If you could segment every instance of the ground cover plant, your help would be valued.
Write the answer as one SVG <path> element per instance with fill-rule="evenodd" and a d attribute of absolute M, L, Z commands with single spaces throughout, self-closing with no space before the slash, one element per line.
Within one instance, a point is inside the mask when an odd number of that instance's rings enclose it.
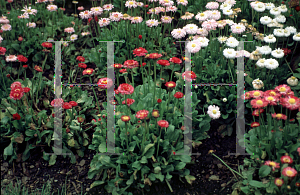
<path fill-rule="evenodd" d="M 97 194 L 153 194 L 159 185 L 168 189 L 161 194 L 182 194 L 176 182 L 181 182 L 189 186 L 201 185 L 200 178 L 206 177 L 212 184 L 221 181 L 222 190 L 203 192 L 204 188 L 192 189 L 193 194 L 300 194 L 300 82 L 300 45 L 300 8 L 299 1 L 247 1 L 223 0 L 211 1 L 165 0 L 123 1 L 92 1 L 88 3 L 46 0 L 30 1 L 1 0 L 0 18 L 1 106 L 1 171 L 9 176 L 2 182 L 4 194 L 28 193 L 8 184 L 14 178 L 10 172 L 19 166 L 23 185 L 28 182 L 29 173 L 24 164 L 35 158 L 31 173 L 37 168 L 35 176 L 40 172 L 40 165 L 46 163 L 49 169 L 66 164 L 77 167 L 75 181 L 83 177 L 90 182 L 84 193 Z M 226 144 L 207 146 L 210 140 L 217 140 L 216 134 L 231 137 L 237 136 L 238 99 L 244 100 L 244 110 L 245 134 L 238 138 L 237 146 L 243 147 L 250 157 L 243 156 L 241 165 L 237 162 L 236 169 L 230 166 L 229 161 L 216 155 Z M 215 159 L 216 169 L 229 170 L 233 177 L 230 181 L 222 181 L 223 174 L 207 176 L 194 173 L 204 169 L 196 160 L 200 155 Z M 110 140 L 108 128 L 112 118 L 109 114 L 109 109 L 114 111 L 113 126 L 115 152 L 123 155 L 106 154 Z M 45 188 L 41 189 L 41 194 L 69 192 L 76 194 L 83 193 L 81 185 L 69 189 L 64 185 L 63 190 L 50 192 L 44 177 Z M 62 152 L 72 155 L 56 155 L 54 142 L 58 139 L 55 129 L 60 118 L 61 124 L 60 128 Z M 57 58 L 57 45 L 52 41 L 61 41 L 61 75 L 55 75 L 55 62 Z M 111 46 L 106 41 L 114 41 L 114 63 L 109 64 Z M 187 82 L 191 83 L 191 102 L 186 98 Z M 174 155 L 183 153 L 187 150 L 197 151 L 199 155 Z M 191 129 L 185 124 L 186 113 L 190 113 Z M 114 69 L 115 78 L 110 78 L 107 72 Z M 57 171 L 68 176 L 72 170 Z M 241 97 L 237 91 L 241 89 L 245 91 Z M 192 139 L 184 139 L 190 131 Z M 56 80 L 61 77 L 61 86 Z M 113 97 L 108 96 L 113 88 Z M 62 95 L 57 99 L 55 92 Z M 244 71 L 239 70 L 241 62 Z M 191 110 L 185 109 L 189 103 Z M 55 175 L 54 182 L 59 183 Z M 34 188 L 29 193 L 36 193 Z M 241 87 L 241 77 L 244 81 Z M 222 191 L 227 186 L 227 191 Z"/>

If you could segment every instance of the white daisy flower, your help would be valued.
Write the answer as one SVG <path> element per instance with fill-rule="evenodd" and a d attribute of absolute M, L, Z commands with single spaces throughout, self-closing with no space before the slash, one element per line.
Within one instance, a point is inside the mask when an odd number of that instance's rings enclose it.
<path fill-rule="evenodd" d="M 257 47 L 257 48 L 261 54 L 267 55 L 271 53 L 272 51 L 272 49 L 268 46 L 263 46 L 261 47 Z"/>
<path fill-rule="evenodd" d="M 220 118 L 221 114 L 219 110 L 219 107 L 214 105 L 212 106 L 211 104 L 208 108 L 207 114 L 209 114 L 209 115 L 212 119 L 216 119 Z"/>
<path fill-rule="evenodd" d="M 231 59 L 236 58 L 236 51 L 233 49 L 227 48 L 223 50 L 223 54 L 226 58 Z"/>
<path fill-rule="evenodd" d="M 298 33 L 294 35 L 293 38 L 294 41 L 300 41 L 300 33 Z"/>
<path fill-rule="evenodd" d="M 284 55 L 284 50 L 283 50 L 279 48 L 277 49 L 272 51 L 271 54 L 273 57 L 278 58 L 282 58 Z"/>
<path fill-rule="evenodd" d="M 287 5 L 282 5 L 277 8 L 282 12 L 280 13 L 284 13 L 288 11 L 287 7 L 285 6 Z"/>
<path fill-rule="evenodd" d="M 188 52 L 193 53 L 197 53 L 199 50 L 200 52 L 201 46 L 200 42 L 196 40 L 197 41 L 194 41 L 188 42 L 187 47 Z"/>
<path fill-rule="evenodd" d="M 286 17 L 282 15 L 279 15 L 275 17 L 275 20 L 280 23 L 285 23 L 286 19 Z"/>
<path fill-rule="evenodd" d="M 196 19 L 200 21 L 204 21 L 208 19 L 208 15 L 205 13 L 199 13 L 195 16 L 195 20 Z"/>
<path fill-rule="evenodd" d="M 277 68 L 279 65 L 278 61 L 274 59 L 270 58 L 272 59 L 268 59 L 266 60 L 264 66 L 265 64 L 265 67 L 272 70 Z"/>
<path fill-rule="evenodd" d="M 10 31 L 12 28 L 10 24 L 5 24 L 1 26 L 1 30 L 6 31 Z"/>
<path fill-rule="evenodd" d="M 221 4 L 220 9 L 222 10 L 227 9 L 231 9 L 232 5 L 225 2 Z"/>
<path fill-rule="evenodd" d="M 280 12 L 279 8 L 275 8 L 277 7 L 273 8 L 270 10 L 270 14 L 274 15 L 275 16 L 280 15 L 281 14 L 281 10 Z"/>
<path fill-rule="evenodd" d="M 270 9 L 275 8 L 275 5 L 272 3 L 265 3 L 265 6 L 267 10 L 272 10 Z"/>
<path fill-rule="evenodd" d="M 284 34 L 285 37 L 291 36 L 289 35 L 291 34 L 289 30 L 285 29 L 283 30 Z"/>
<path fill-rule="evenodd" d="M 262 59 L 259 59 L 256 63 L 257 66 L 261 68 L 265 67 L 265 60 L 266 62 L 265 58 L 260 58 Z"/>
<path fill-rule="evenodd" d="M 278 37 L 283 37 L 284 35 L 284 30 L 282 29 L 274 29 L 274 30 L 273 34 Z"/>
<path fill-rule="evenodd" d="M 57 6 L 55 5 L 51 5 L 51 4 L 47 6 L 47 9 L 52 12 L 57 10 Z"/>
<path fill-rule="evenodd" d="M 226 15 L 232 15 L 233 14 L 233 10 L 231 9 L 223 9 L 223 14 Z"/>
<path fill-rule="evenodd" d="M 228 46 L 234 48 L 238 46 L 239 45 L 239 41 L 235 38 L 233 37 L 231 37 L 227 39 L 226 44 Z"/>
<path fill-rule="evenodd" d="M 198 37 L 200 38 L 196 39 L 199 43 L 200 41 L 201 47 L 207 47 L 209 42 L 209 41 L 210 40 L 205 37 Z"/>
<path fill-rule="evenodd" d="M 137 2 L 137 6 L 139 7 L 143 7 L 144 4 L 141 2 Z"/>
<path fill-rule="evenodd" d="M 180 39 L 186 36 L 186 33 L 184 29 L 179 29 L 181 28 L 172 30 L 171 34 L 174 38 L 179 39 Z"/>
<path fill-rule="evenodd" d="M 125 6 L 125 7 L 132 8 L 136 8 L 137 6 L 137 2 L 135 1 L 126 1 Z"/>
<path fill-rule="evenodd" d="M 36 23 L 30 23 L 30 22 L 25 25 L 28 26 L 30 28 L 35 28 L 36 27 Z"/>
<path fill-rule="evenodd" d="M 253 9 L 258 12 L 262 12 L 265 11 L 266 7 L 265 7 L 264 3 L 260 3 L 262 2 L 255 4 L 255 7 L 254 5 Z"/>
<path fill-rule="evenodd" d="M 220 36 L 219 38 L 218 36 L 218 40 L 221 44 L 225 42 L 226 42 L 226 41 L 228 38 L 224 36 Z"/>
<path fill-rule="evenodd" d="M 264 25 L 266 25 L 270 23 L 271 23 L 272 20 L 273 19 L 268 16 L 264 16 L 260 18 L 260 22 Z"/>
<path fill-rule="evenodd" d="M 266 36 L 264 39 L 265 42 L 268 43 L 275 43 L 276 41 L 276 37 L 275 39 L 274 35 L 268 35 L 270 36 Z"/>
<path fill-rule="evenodd" d="M 184 27 L 183 28 L 186 32 L 188 34 L 196 34 L 198 29 L 198 26 L 194 24 L 188 24 Z"/>
<path fill-rule="evenodd" d="M 79 35 L 74 34 L 70 36 L 70 41 L 74 41 L 77 40 L 78 36 Z"/>
<path fill-rule="evenodd" d="M 31 15 L 31 14 L 35 15 L 37 12 L 37 10 L 35 9 L 31 9 L 31 7 L 27 8 L 27 6 L 25 6 L 23 10 L 20 11 L 24 11 L 26 13 Z"/>
<path fill-rule="evenodd" d="M 295 27 L 291 26 L 284 28 L 289 31 L 291 34 L 295 34 L 297 31 L 297 29 Z"/>

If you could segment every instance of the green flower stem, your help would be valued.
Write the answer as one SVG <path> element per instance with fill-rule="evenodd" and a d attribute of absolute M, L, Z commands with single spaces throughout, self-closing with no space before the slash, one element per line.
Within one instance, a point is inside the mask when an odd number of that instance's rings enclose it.
<path fill-rule="evenodd" d="M 131 73 L 132 81 L 132 85 L 134 88 L 134 82 L 133 69 L 131 69 Z"/>
<path fill-rule="evenodd" d="M 142 57 L 140 57 L 140 59 L 141 67 L 140 67 L 142 74 L 142 79 L 143 83 L 144 95 L 146 93 L 145 91 L 145 87 L 144 74 L 144 70 L 143 72 L 144 68 L 142 64 Z"/>
<path fill-rule="evenodd" d="M 171 74 L 170 80 L 168 81 L 172 81 L 172 77 L 174 72 L 174 69 L 176 64 L 174 63 Z"/>
<path fill-rule="evenodd" d="M 128 127 L 127 122 L 125 122 L 126 134 L 126 138 L 127 150 L 129 149 L 128 142 Z"/>
<path fill-rule="evenodd" d="M 144 149 L 144 144 L 146 136 L 146 129 L 145 127 L 143 134 L 142 148 L 141 152 L 142 151 L 143 153 Z M 146 128 L 146 119 L 144 119 L 145 126 Z"/>
<path fill-rule="evenodd" d="M 2 76 L 3 83 L 6 94 L 7 92 L 7 90 L 4 79 L 4 76 Z M 0 68 L 1 72 L 1 75 L 3 75 L 3 69 L 4 67 L 1 60 L 0 60 L 2 67 Z M 25 77 L 26 79 L 26 76 Z"/>
<path fill-rule="evenodd" d="M 242 177 L 242 175 L 231 168 L 223 161 L 221 160 L 223 159 L 221 159 L 217 156 L 215 154 L 211 153 L 211 155 L 212 155 L 218 159 L 228 168 L 232 171 L 237 174 L 241 177 L 245 179 L 243 175 Z"/>
<path fill-rule="evenodd" d="M 163 98 L 161 97 L 162 85 L 162 81 L 161 79 L 160 91 L 159 98 Z M 162 78 L 162 76 L 163 66 L 161 66 L 160 74 L 160 78 Z"/>
<path fill-rule="evenodd" d="M 169 93 L 169 97 L 167 103 L 167 110 L 166 111 L 168 112 L 169 105 L 170 101 L 170 97 L 171 91 L 167 92 Z"/>
<path fill-rule="evenodd" d="M 155 100 L 156 88 L 156 64 L 154 61 L 154 86 L 153 88 L 154 92 L 153 101 L 153 105 L 152 108 L 155 104 Z"/>
<path fill-rule="evenodd" d="M 228 68 L 230 72 L 232 79 L 233 84 L 234 83 L 234 79 L 232 73 L 231 68 L 230 64 L 231 65 L 230 59 L 227 61 L 229 61 L 228 66 Z"/>
<path fill-rule="evenodd" d="M 99 112 L 100 115 L 101 112 L 99 102 L 95 91 L 94 88 L 94 86 L 92 86 L 93 91 L 97 104 Z M 90 82 L 93 83 L 92 80 L 91 76 L 89 76 Z M 107 94 L 107 89 L 106 91 L 106 96 Z"/>
<path fill-rule="evenodd" d="M 285 57 L 285 60 L 291 72 L 294 74 L 294 73 L 286 59 Z"/>
<path fill-rule="evenodd" d="M 176 98 L 176 102 L 174 108 L 173 114 L 175 114 L 175 109 L 178 105 L 178 98 Z"/>
<path fill-rule="evenodd" d="M 37 103 L 39 91 L 39 89 L 42 79 L 42 73 L 43 75 L 42 71 L 39 75 L 39 80 L 38 87 L 36 92 L 37 94 L 36 99 L 36 103 Z M 45 59 L 42 65 L 42 69 L 44 72 L 44 67 L 48 56 L 48 52 L 45 57 Z"/>
<path fill-rule="evenodd" d="M 117 78 L 117 86 L 119 86 L 119 71 L 117 71 L 117 76 L 116 74 Z"/>
<path fill-rule="evenodd" d="M 161 135 L 162 128 L 161 126 L 160 131 L 159 137 L 157 141 L 158 143 L 157 150 L 156 159 L 158 156 L 159 146 Z"/>

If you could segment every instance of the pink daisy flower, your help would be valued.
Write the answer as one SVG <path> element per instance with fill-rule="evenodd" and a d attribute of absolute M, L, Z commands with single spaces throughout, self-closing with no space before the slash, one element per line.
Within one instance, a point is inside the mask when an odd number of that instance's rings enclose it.
<path fill-rule="evenodd" d="M 119 12 L 113 12 L 111 13 L 110 14 L 110 19 L 113 21 L 117 21 L 117 22 L 121 20 L 123 18 L 123 14 L 122 14 Z"/>
<path fill-rule="evenodd" d="M 188 2 L 187 0 L 177 0 L 177 4 L 180 5 L 180 4 L 184 6 L 185 6 L 189 3 Z"/>
<path fill-rule="evenodd" d="M 146 21 L 146 25 L 149 27 L 158 26 L 158 20 L 151 19 Z"/>
<path fill-rule="evenodd" d="M 125 6 L 125 7 L 132 8 L 136 8 L 137 6 L 137 2 L 135 1 L 126 1 Z"/>
<path fill-rule="evenodd" d="M 166 7 L 166 12 L 172 11 L 170 12 L 176 12 L 177 11 L 177 7 L 175 6 L 170 6 Z"/>
<path fill-rule="evenodd" d="M 143 19 L 142 17 L 135 16 L 137 17 L 132 17 L 131 20 L 132 25 L 134 23 L 140 23 L 144 20 Z"/>
<path fill-rule="evenodd" d="M 103 13 L 103 9 L 100 7 L 93 7 L 90 9 L 93 15 L 101 15 Z"/>
<path fill-rule="evenodd" d="M 174 29 L 171 33 L 172 36 L 177 39 L 180 39 L 186 36 L 186 33 L 184 29 Z"/>
<path fill-rule="evenodd" d="M 204 6 L 208 9 L 212 9 L 210 10 L 214 9 L 215 10 L 219 8 L 219 3 L 215 2 L 208 2 L 206 6 Z"/>
<path fill-rule="evenodd" d="M 113 9 L 114 7 L 114 5 L 110 4 L 107 4 L 103 5 L 103 10 L 109 11 Z"/>
<path fill-rule="evenodd" d="M 78 15 L 83 19 L 87 19 L 92 17 L 92 12 L 87 10 L 83 12 L 78 13 L 80 14 Z"/>
<path fill-rule="evenodd" d="M 103 27 L 106 26 L 110 24 L 110 19 L 108 18 L 101 18 L 98 22 L 98 24 L 101 26 L 99 27 Z"/>
<path fill-rule="evenodd" d="M 69 28 L 65 28 L 64 31 L 64 32 L 68 33 L 72 33 L 75 32 L 74 28 L 72 27 L 67 27 Z"/>
<path fill-rule="evenodd" d="M 171 23 L 172 19 L 170 16 L 162 16 L 161 19 L 162 23 Z"/>

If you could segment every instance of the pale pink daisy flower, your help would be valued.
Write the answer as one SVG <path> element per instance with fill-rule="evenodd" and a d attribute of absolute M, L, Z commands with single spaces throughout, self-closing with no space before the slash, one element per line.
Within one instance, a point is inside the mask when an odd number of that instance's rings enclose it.
<path fill-rule="evenodd" d="M 15 55 L 8 55 L 10 56 L 6 56 L 6 62 L 13 62 L 17 61 L 17 56 Z"/>
<path fill-rule="evenodd" d="M 180 39 L 186 36 L 186 33 L 184 29 L 181 29 L 180 28 L 172 30 L 171 34 L 174 38 L 179 39 Z"/>
<path fill-rule="evenodd" d="M 211 19 L 218 20 L 221 18 L 221 13 L 217 10 L 212 10 L 209 18 Z"/>
<path fill-rule="evenodd" d="M 196 34 L 198 29 L 198 26 L 194 24 L 187 24 L 187 25 L 182 28 L 186 31 L 187 34 Z"/>
<path fill-rule="evenodd" d="M 213 20 L 208 20 L 202 23 L 202 27 L 209 31 L 212 29 L 215 30 L 218 25 L 216 21 L 212 19 Z"/>
<path fill-rule="evenodd" d="M 219 20 L 218 22 L 217 20 L 218 28 L 219 28 L 223 29 L 227 24 L 225 20 Z"/>
<path fill-rule="evenodd" d="M 69 28 L 65 28 L 64 31 L 64 32 L 68 33 L 72 34 L 71 33 L 75 32 L 74 28 L 72 27 L 67 27 Z"/>
<path fill-rule="evenodd" d="M 8 17 L 4 16 L 0 18 L 0 24 L 7 24 L 11 22 L 6 18 Z"/>
<path fill-rule="evenodd" d="M 30 28 L 35 28 L 36 27 L 36 23 L 30 23 L 30 22 L 25 25 L 28 26 Z"/>
<path fill-rule="evenodd" d="M 240 24 L 233 24 L 231 27 L 231 29 L 232 33 L 239 34 L 243 33 L 246 29 L 246 28 L 243 24 L 239 23 Z"/>
<path fill-rule="evenodd" d="M 132 25 L 134 23 L 141 23 L 143 20 L 143 18 L 138 16 L 134 17 L 132 17 L 131 20 Z"/>
<path fill-rule="evenodd" d="M 153 8 L 149 9 L 148 12 L 152 14 L 156 13 L 157 15 L 156 11 L 157 13 L 157 11 Z M 159 13 L 159 10 L 158 12 Z"/>
<path fill-rule="evenodd" d="M 234 24 L 235 24 L 233 20 L 225 19 L 227 20 L 225 20 L 228 25 L 231 26 Z"/>
<path fill-rule="evenodd" d="M 166 7 L 169 6 L 171 6 L 175 3 L 171 0 L 159 0 L 159 4 Z"/>
<path fill-rule="evenodd" d="M 188 52 L 192 53 L 196 53 L 200 51 L 201 47 L 201 45 L 199 41 L 195 40 L 196 41 L 192 41 L 188 42 L 187 47 Z"/>
<path fill-rule="evenodd" d="M 101 15 L 103 13 L 103 9 L 100 7 L 93 7 L 90 9 L 93 15 Z"/>
<path fill-rule="evenodd" d="M 157 2 L 159 0 L 147 0 L 150 2 Z"/>
<path fill-rule="evenodd" d="M 160 10 L 160 12 L 165 12 L 165 8 L 163 7 L 158 7 L 156 8 Z"/>
<path fill-rule="evenodd" d="M 123 14 L 119 12 L 114 12 L 110 13 L 110 19 L 113 21 L 117 21 L 117 22 L 121 20 L 123 18 Z"/>
<path fill-rule="evenodd" d="M 196 19 L 200 21 L 204 21 L 208 19 L 208 17 L 206 13 L 199 13 L 195 16 L 195 20 Z"/>
<path fill-rule="evenodd" d="M 233 6 L 234 5 L 236 4 L 236 1 L 234 0 L 226 0 L 225 2 Z"/>
<path fill-rule="evenodd" d="M 29 19 L 29 17 L 28 13 L 25 13 L 19 16 L 17 17 L 20 19 Z"/>
<path fill-rule="evenodd" d="M 25 6 L 23 10 L 20 11 L 24 11 L 26 13 L 30 14 L 31 16 L 31 14 L 35 15 L 37 12 L 37 10 L 35 9 L 31 9 L 31 7 L 27 8 L 27 6 Z"/>
<path fill-rule="evenodd" d="M 1 30 L 6 31 L 10 31 L 12 29 L 10 24 L 4 24 L 3 26 L 2 24 Z"/>
<path fill-rule="evenodd" d="M 245 50 L 238 50 L 240 51 L 236 51 L 236 58 L 243 57 L 248 57 L 249 58 L 251 54 L 247 51 Z"/>
<path fill-rule="evenodd" d="M 176 12 L 177 11 L 177 7 L 175 6 L 170 6 L 166 7 L 166 12 L 172 11 L 170 12 Z"/>
<path fill-rule="evenodd" d="M 160 8 L 162 7 L 155 7 L 153 12 L 158 15 L 160 13 L 165 11 Z"/>
<path fill-rule="evenodd" d="M 139 7 L 143 7 L 144 4 L 141 2 L 137 2 L 137 6 Z"/>
<path fill-rule="evenodd" d="M 198 28 L 197 33 L 198 34 L 203 37 L 209 36 L 207 35 L 209 34 L 207 30 L 203 28 Z"/>
<path fill-rule="evenodd" d="M 48 10 L 52 12 L 52 11 L 56 11 L 57 10 L 57 6 L 55 5 L 48 5 L 47 8 Z"/>
<path fill-rule="evenodd" d="M 92 12 L 87 10 L 83 12 L 78 13 L 80 14 L 78 15 L 83 19 L 87 19 L 92 17 Z"/>
<path fill-rule="evenodd" d="M 135 1 L 126 1 L 125 6 L 125 7 L 132 8 L 136 8 L 137 6 L 137 2 Z"/>
<path fill-rule="evenodd" d="M 82 32 L 81 35 L 84 36 L 89 35 L 91 33 L 89 32 Z"/>
<path fill-rule="evenodd" d="M 180 5 L 180 4 L 184 6 L 185 6 L 189 3 L 188 2 L 187 0 L 177 0 L 177 4 Z"/>
<path fill-rule="evenodd" d="M 215 2 L 208 2 L 206 6 L 204 6 L 208 9 L 210 9 L 215 10 L 219 8 L 219 3 Z"/>
<path fill-rule="evenodd" d="M 63 42 L 62 44 L 66 47 L 69 45 L 68 42 Z"/>
<path fill-rule="evenodd" d="M 80 11 L 84 10 L 84 8 L 85 7 L 81 6 L 76 9 Z"/>
<path fill-rule="evenodd" d="M 103 10 L 109 11 L 113 9 L 114 7 L 114 5 L 110 4 L 107 4 L 103 5 Z"/>
<path fill-rule="evenodd" d="M 146 25 L 149 27 L 158 26 L 159 22 L 158 24 L 158 20 L 152 19 L 146 21 Z"/>
<path fill-rule="evenodd" d="M 169 16 L 162 16 L 161 19 L 162 23 L 171 23 L 172 22 L 172 18 Z"/>
<path fill-rule="evenodd" d="M 209 42 L 209 41 L 210 40 L 205 37 L 200 37 L 197 39 L 196 40 L 200 43 L 201 47 L 207 47 Z"/>
<path fill-rule="evenodd" d="M 70 41 L 74 41 L 78 39 L 78 35 L 74 34 L 70 36 Z"/>
<path fill-rule="evenodd" d="M 185 15 L 181 16 L 181 19 L 186 20 L 192 19 L 194 15 L 193 13 L 185 12 Z"/>
<path fill-rule="evenodd" d="M 110 24 L 110 19 L 108 18 L 103 18 L 99 19 L 98 24 L 101 26 L 99 27 L 103 27 L 106 26 Z"/>
<path fill-rule="evenodd" d="M 0 35 L 0 43 L 1 43 L 3 39 Z"/>

